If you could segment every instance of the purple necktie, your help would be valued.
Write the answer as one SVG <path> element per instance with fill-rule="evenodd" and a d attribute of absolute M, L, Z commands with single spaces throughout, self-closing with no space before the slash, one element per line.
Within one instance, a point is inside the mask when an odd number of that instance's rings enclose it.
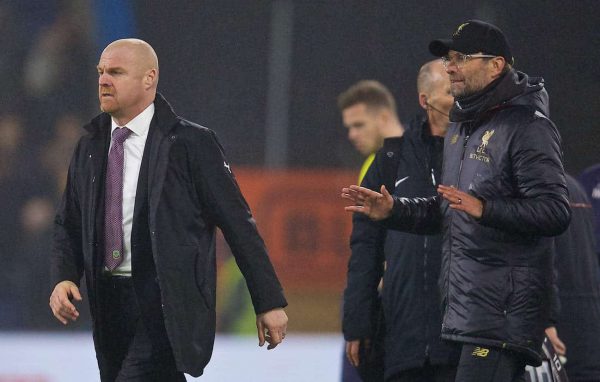
<path fill-rule="evenodd" d="M 112 146 L 109 153 L 106 174 L 105 213 L 104 238 L 104 246 L 105 250 L 104 261 L 106 267 L 111 271 L 121 264 L 123 257 L 123 238 L 122 215 L 122 199 L 123 185 L 124 163 L 124 149 L 123 144 L 132 131 L 124 127 L 115 129 L 112 134 Z"/>

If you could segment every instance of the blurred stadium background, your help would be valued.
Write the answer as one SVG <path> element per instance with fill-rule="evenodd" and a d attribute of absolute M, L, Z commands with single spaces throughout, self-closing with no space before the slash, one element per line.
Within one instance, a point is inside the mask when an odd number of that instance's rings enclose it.
<path fill-rule="evenodd" d="M 180 115 L 216 130 L 257 221 L 289 299 L 290 335 L 282 347 L 268 354 L 256 347 L 254 318 L 245 285 L 223 240 L 219 241 L 218 336 L 214 357 L 203 380 L 337 381 L 342 349 L 339 319 L 341 294 L 344 286 L 351 222 L 338 195 L 341 187 L 354 182 L 362 159 L 348 142 L 336 106 L 336 95 L 359 79 L 378 79 L 396 95 L 401 118 L 406 121 L 418 112 L 415 83 L 418 67 L 431 58 L 426 47 L 431 38 L 448 36 L 464 19 L 481 18 L 499 25 L 510 39 L 518 70 L 544 77 L 551 99 L 551 113 L 563 136 L 567 171 L 575 175 L 588 166 L 600 162 L 598 123 L 599 112 L 600 4 L 597 0 L 466 1 L 416 0 L 394 1 L 231 0 L 215 1 L 171 0 L 1 0 L 0 5 L 0 195 L 0 382 L 84 381 L 97 379 L 87 306 L 82 305 L 82 318 L 68 329 L 55 322 L 47 305 L 50 290 L 48 270 L 54 206 L 61 194 L 71 152 L 81 132 L 80 126 L 99 112 L 96 100 L 96 63 L 102 49 L 110 40 L 134 36 L 148 41 L 158 53 L 161 72 L 159 88 Z"/>

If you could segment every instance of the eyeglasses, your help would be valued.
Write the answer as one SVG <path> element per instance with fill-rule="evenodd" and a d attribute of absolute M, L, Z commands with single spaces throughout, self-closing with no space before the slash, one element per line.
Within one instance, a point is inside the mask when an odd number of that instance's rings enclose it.
<path fill-rule="evenodd" d="M 447 55 L 442 57 L 441 58 L 443 64 L 446 69 L 451 65 L 455 65 L 458 69 L 462 69 L 466 63 L 472 59 L 483 58 L 492 58 L 497 56 L 492 55 L 480 54 L 471 54 L 473 55 L 465 54 L 457 54 L 451 57 Z"/>

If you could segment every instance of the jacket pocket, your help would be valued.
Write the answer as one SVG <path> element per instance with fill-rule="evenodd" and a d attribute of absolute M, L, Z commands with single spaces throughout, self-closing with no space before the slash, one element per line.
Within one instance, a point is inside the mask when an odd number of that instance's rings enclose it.
<path fill-rule="evenodd" d="M 211 272 L 208 259 L 197 251 L 195 259 L 194 271 L 195 282 L 196 286 L 202 297 L 206 305 L 210 309 L 215 309 L 216 301 L 216 292 L 211 282 L 210 272 Z"/>
<path fill-rule="evenodd" d="M 531 287 L 530 272 L 528 267 L 512 267 L 510 273 L 509 271 L 511 292 L 507 297 L 505 306 L 508 313 L 512 313 L 520 311 L 526 311 L 531 303 L 533 298 L 535 298 L 533 291 Z"/>
<path fill-rule="evenodd" d="M 503 306 L 504 310 L 503 312 L 506 317 L 507 314 L 510 310 L 510 302 L 514 292 L 514 286 L 513 271 L 511 268 L 511 271 L 507 273 L 506 290 L 506 295 L 505 297 Z"/>

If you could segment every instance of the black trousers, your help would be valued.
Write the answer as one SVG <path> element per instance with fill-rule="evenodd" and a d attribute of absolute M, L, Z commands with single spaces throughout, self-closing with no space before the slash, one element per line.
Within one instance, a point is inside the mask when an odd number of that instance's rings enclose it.
<path fill-rule="evenodd" d="M 423 367 L 405 370 L 395 375 L 386 382 L 454 382 L 456 375 L 456 366 L 438 365 L 430 365 L 428 361 Z"/>
<path fill-rule="evenodd" d="M 456 377 L 456 382 L 525 382 L 525 362 L 519 354 L 503 349 L 493 348 L 481 345 L 464 344 L 462 350 Z"/>
<path fill-rule="evenodd" d="M 115 276 L 103 276 L 99 281 L 98 295 L 99 299 L 98 319 L 99 331 L 101 338 L 95 338 L 96 352 L 102 382 L 185 382 L 185 375 L 176 370 L 175 362 L 162 320 L 158 323 L 149 321 L 141 314 L 131 278 Z"/>

